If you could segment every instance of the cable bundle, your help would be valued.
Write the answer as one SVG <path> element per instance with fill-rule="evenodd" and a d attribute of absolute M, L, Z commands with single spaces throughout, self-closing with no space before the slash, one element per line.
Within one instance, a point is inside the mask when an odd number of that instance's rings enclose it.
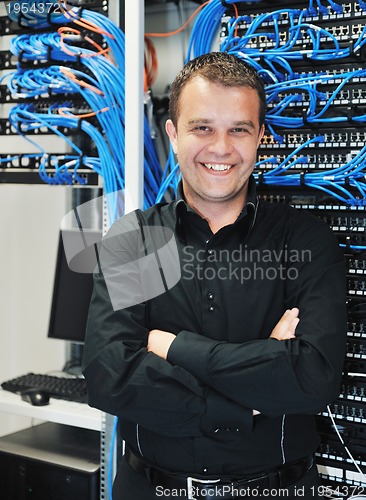
<path fill-rule="evenodd" d="M 77 61 L 77 56 L 71 56 L 61 49 L 61 40 L 60 35 L 56 32 L 49 33 L 23 34 L 11 39 L 10 44 L 10 51 L 21 61 L 39 61 L 43 62 L 58 61 Z"/>
<path fill-rule="evenodd" d="M 266 84 L 267 106 L 266 125 L 276 141 L 280 144 L 284 141 L 278 130 L 308 127 L 315 128 L 325 125 L 345 123 L 349 125 L 356 125 L 366 122 L 364 111 L 353 105 L 352 90 L 348 91 L 346 86 L 353 82 L 363 85 L 366 80 L 366 70 L 361 69 L 337 73 L 327 70 L 300 72 L 294 62 L 306 61 L 310 64 L 314 61 L 337 61 L 358 55 L 365 50 L 366 38 L 366 26 L 362 29 L 357 39 L 352 41 L 352 46 L 342 47 L 330 29 L 321 27 L 309 21 L 308 17 L 343 12 L 343 6 L 329 0 L 326 7 L 320 0 L 310 0 L 308 9 L 282 9 L 253 16 L 245 15 L 239 16 L 237 7 L 241 2 L 213 0 L 201 11 L 192 32 L 187 59 L 212 51 L 213 34 L 217 32 L 222 18 L 230 5 L 236 14 L 228 20 L 226 37 L 221 40 L 220 50 L 229 52 L 245 60 L 257 70 Z M 365 173 L 366 146 L 359 151 L 349 155 L 350 159 L 341 167 L 325 172 L 292 172 L 300 165 L 305 165 L 309 160 L 306 149 L 324 141 L 324 136 L 320 135 L 307 140 L 281 161 L 275 157 L 258 162 L 256 168 L 267 162 L 279 163 L 272 170 L 255 174 L 256 179 L 263 184 L 285 186 L 307 186 L 327 193 L 344 203 L 356 205 L 365 205 Z M 168 184 L 169 176 L 164 182 L 175 189 L 178 171 L 176 167 L 172 183 Z M 344 102 L 343 95 L 348 95 L 350 105 L 339 106 L 339 102 Z M 360 0 L 359 9 L 365 9 L 366 3 Z M 265 50 L 259 45 L 262 40 L 267 42 Z"/>
<path fill-rule="evenodd" d="M 266 87 L 267 103 L 269 110 L 266 116 L 266 122 L 271 131 L 273 132 L 272 126 L 278 126 L 286 128 L 300 128 L 306 125 L 318 125 L 326 123 L 352 122 L 360 124 L 366 122 L 366 114 L 357 113 L 357 108 L 351 109 L 347 108 L 347 115 L 336 115 L 333 107 L 330 116 L 326 114 L 339 96 L 347 84 L 353 80 L 363 83 L 366 83 L 366 69 L 362 69 L 346 73 L 341 73 L 336 75 L 332 74 L 305 77 L 302 79 L 293 80 L 277 83 Z M 321 85 L 333 83 L 335 80 L 340 81 L 335 90 L 331 92 L 323 92 L 317 89 Z M 299 115 L 293 105 L 300 102 L 302 114 Z M 302 112 L 306 106 L 306 112 Z"/>
<path fill-rule="evenodd" d="M 27 98 L 45 95 L 48 96 L 52 93 L 65 95 L 66 94 L 79 92 L 79 88 L 63 74 L 59 66 L 50 66 L 46 68 L 23 70 L 19 70 L 9 75 L 9 80 L 7 84 L 9 90 L 14 97 Z"/>
<path fill-rule="evenodd" d="M 218 34 L 222 18 L 230 6 L 237 12 L 237 6 L 244 2 L 247 6 L 250 3 L 257 3 L 262 0 L 230 0 L 226 1 L 220 0 L 211 0 L 201 12 L 197 19 L 192 31 L 187 56 L 187 60 L 211 51 L 215 39 L 215 35 Z M 309 9 L 302 11 L 298 9 L 281 10 L 276 12 L 288 12 L 296 17 L 302 13 L 303 17 L 316 10 L 313 5 L 313 0 L 310 1 Z M 233 28 L 231 35 L 235 34 L 236 28 L 236 24 L 242 21 L 252 21 L 249 16 L 240 17 L 236 15 L 235 20 L 231 23 Z M 334 11 L 338 13 L 342 11 L 342 7 L 331 0 L 328 0 L 328 4 Z M 268 14 L 263 14 L 264 17 L 258 16 L 258 21 L 254 22 L 253 28 L 258 28 L 260 24 Z M 321 12 L 329 12 L 327 8 L 323 6 L 319 0 L 317 0 L 317 5 Z M 228 50 L 223 47 L 219 50 Z M 361 1 L 360 7 L 365 2 Z M 276 18 L 273 22 L 276 23 Z"/>
<path fill-rule="evenodd" d="M 259 15 L 248 23 L 248 16 L 241 16 L 231 19 L 228 24 L 228 34 L 221 44 L 220 50 L 232 53 L 245 60 L 257 69 L 267 83 L 271 83 L 295 78 L 296 70 L 291 63 L 298 61 L 331 61 L 344 59 L 361 52 L 366 45 L 366 25 L 352 45 L 345 48 L 341 47 L 336 37 L 330 30 L 305 21 L 308 14 L 306 10 L 291 9 L 287 10 L 282 9 L 272 12 Z M 259 39 L 264 39 L 273 44 L 265 50 L 254 42 Z M 240 37 L 236 35 L 237 29 L 244 22 L 248 25 L 244 35 Z M 286 35 L 286 40 L 280 35 L 280 29 L 283 16 L 286 16 L 286 32 L 281 33 Z"/>
<path fill-rule="evenodd" d="M 343 202 L 344 203 L 356 206 L 366 206 L 366 185 L 365 180 L 366 158 L 366 145 L 345 164 L 340 167 L 327 172 L 311 172 L 291 173 L 291 169 L 308 161 L 308 157 L 303 150 L 312 145 L 324 142 L 324 136 L 320 135 L 310 139 L 296 149 L 272 170 L 264 173 L 254 173 L 255 178 L 261 183 L 269 185 L 286 186 L 306 186 L 314 189 L 321 190 Z M 356 195 L 349 190 L 350 187 L 357 191 L 359 195 Z M 277 158 L 272 156 L 271 161 L 277 163 Z M 256 167 L 260 167 L 260 162 L 257 162 Z M 303 156 L 298 156 L 300 152 Z"/>
<path fill-rule="evenodd" d="M 124 73 L 125 69 L 124 40 L 124 33 L 105 16 L 85 9 L 65 8 L 58 15 L 69 25 L 59 27 L 57 33 L 39 33 L 22 35 L 14 39 L 11 46 L 12 52 L 24 61 L 63 61 L 61 66 L 53 65 L 45 68 L 21 69 L 10 75 L 8 85 L 11 93 L 19 97 L 43 97 L 51 94 L 66 95 L 73 98 L 82 97 L 89 107 L 88 113 L 81 113 L 75 110 L 80 105 L 71 101 L 68 106 L 63 103 L 53 104 L 51 113 L 41 113 L 31 106 L 17 107 L 11 112 L 9 118 L 14 127 L 23 131 L 31 131 L 42 125 L 60 136 L 62 127 L 84 132 L 88 135 L 97 148 L 99 161 L 89 159 L 83 162 L 83 166 L 90 166 L 103 176 L 107 199 L 114 206 L 109 210 L 111 222 L 122 213 L 118 205 L 121 196 L 111 194 L 124 189 L 125 135 L 125 108 Z M 150 126 L 145 116 L 144 146 L 145 150 L 144 170 L 145 180 L 144 191 L 146 208 L 154 203 L 158 192 L 162 171 L 151 135 Z M 41 164 L 40 175 L 47 182 L 69 182 L 67 168 L 74 169 L 78 160 L 74 159 L 69 163 L 64 163 L 62 173 L 52 178 L 45 175 L 45 161 Z M 63 137 L 73 150 L 82 156 L 82 151 L 74 145 L 69 137 Z M 89 122 L 90 118 L 94 120 L 94 126 Z"/>

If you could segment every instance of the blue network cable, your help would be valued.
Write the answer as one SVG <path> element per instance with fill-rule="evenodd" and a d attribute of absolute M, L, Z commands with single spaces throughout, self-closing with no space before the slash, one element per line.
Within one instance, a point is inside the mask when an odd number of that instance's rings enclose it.
<path fill-rule="evenodd" d="M 269 13 L 261 14 L 252 19 L 248 16 L 231 19 L 228 24 L 228 36 L 223 40 L 220 48 L 244 58 L 258 70 L 265 81 L 270 82 L 266 89 L 269 108 L 266 125 L 280 143 L 281 137 L 274 128 L 299 127 L 313 123 L 326 123 L 350 121 L 363 122 L 366 117 L 360 114 L 353 116 L 327 116 L 327 112 L 345 85 L 353 78 L 365 78 L 364 74 L 349 73 L 340 75 L 341 82 L 332 93 L 324 93 L 320 89 L 333 75 L 328 74 L 300 75 L 293 70 L 291 62 L 305 58 L 326 60 L 349 57 L 351 48 L 341 49 L 335 36 L 326 30 L 308 22 L 306 16 L 329 10 L 317 0 L 316 4 L 310 0 L 308 9 L 282 9 Z M 62 94 L 67 87 L 70 94 L 79 93 L 94 113 L 103 131 L 116 167 L 114 173 L 119 185 L 123 184 L 124 142 L 124 43 L 123 34 L 107 17 L 85 9 L 72 8 L 64 21 L 69 22 L 78 17 L 81 11 L 83 19 L 100 27 L 105 33 L 104 42 L 109 48 L 115 64 L 103 56 L 83 57 L 92 54 L 92 50 L 74 45 L 75 35 L 62 35 L 69 53 L 62 55 L 60 40 L 56 35 L 45 34 L 21 39 L 14 43 L 14 53 L 21 54 L 24 59 L 35 57 L 44 58 L 51 55 L 55 59 L 77 61 L 87 70 L 60 67 L 59 75 L 53 70 L 48 73 L 19 71 L 8 83 L 14 93 L 36 95 L 36 87 Z M 349 165 L 336 173 L 334 180 L 319 177 L 308 177 L 314 173 L 301 177 L 291 173 L 291 167 L 306 162 L 306 157 L 297 155 L 297 151 L 261 178 L 268 183 L 285 183 L 292 185 L 307 182 L 332 192 L 336 192 L 336 196 L 352 199 L 348 186 L 354 187 L 364 196 L 364 185 L 360 176 L 363 168 L 360 156 L 357 169 Z M 163 175 L 157 156 L 154 143 L 149 132 L 149 124 L 145 119 L 145 159 L 144 164 L 145 186 L 145 207 L 149 206 L 169 193 L 175 192 L 180 172 L 171 151 Z M 212 0 L 201 12 L 192 31 L 187 58 L 210 51 L 223 14 L 227 11 L 227 5 L 242 2 Z M 263 36 L 272 42 L 272 48 L 264 51 L 253 48 L 253 40 Z M 352 46 L 353 54 L 361 50 L 366 42 L 366 27 Z M 280 40 L 280 22 L 285 13 L 288 20 L 287 40 Z M 238 24 L 247 26 L 245 34 L 241 37 L 236 36 Z M 329 8 L 339 13 L 341 7 L 334 2 L 328 1 Z M 70 118 L 74 118 L 72 105 L 68 111 L 64 106 L 63 114 L 70 113 Z M 298 49 L 306 40 L 307 50 Z M 322 46 L 324 39 L 329 43 L 326 49 Z M 342 185 L 347 175 L 347 186 Z M 306 114 L 300 110 L 306 106 Z"/>
<path fill-rule="evenodd" d="M 346 58 L 358 53 L 366 44 L 365 32 L 366 28 L 362 31 L 352 47 L 341 48 L 337 39 L 329 30 L 311 23 L 305 22 L 306 11 L 295 9 L 281 9 L 276 11 L 259 15 L 247 22 L 248 16 L 243 16 L 229 20 L 228 25 L 228 35 L 221 41 L 220 50 L 235 54 L 244 59 L 256 68 L 261 67 L 263 76 L 267 71 L 268 77 L 264 80 L 269 82 L 282 81 L 293 77 L 294 71 L 291 65 L 293 61 L 301 61 L 305 58 L 316 61 L 331 61 Z M 286 26 L 285 39 L 280 38 L 279 22 L 286 14 Z M 253 42 L 258 38 L 266 40 L 273 43 L 264 49 Z M 241 36 L 236 35 L 238 25 L 241 27 Z M 242 33 L 244 24 L 246 31 Z"/>
<path fill-rule="evenodd" d="M 113 199 L 112 192 L 124 188 L 124 138 L 124 113 L 124 73 L 125 67 L 124 44 L 124 33 L 104 15 L 81 8 L 71 8 L 66 16 L 61 15 L 63 24 L 78 19 L 81 12 L 83 21 L 90 24 L 91 29 L 95 26 L 102 37 L 105 45 L 109 48 L 108 57 L 94 52 L 93 47 L 79 45 L 80 37 L 75 34 L 75 30 L 62 30 L 63 45 L 60 33 L 39 33 L 25 34 L 20 37 L 16 37 L 12 43 L 12 52 L 23 60 L 54 61 L 62 61 L 63 65 L 29 70 L 19 69 L 9 77 L 8 86 L 11 93 L 20 97 L 35 97 L 50 94 L 65 94 L 82 97 L 94 115 L 103 132 L 98 139 L 104 141 L 104 146 L 98 145 L 101 152 L 106 147 L 112 160 L 109 172 L 104 168 L 99 169 L 105 179 L 108 199 Z M 145 151 L 144 170 L 145 179 L 144 194 L 144 204 L 145 208 L 153 204 L 158 193 L 162 175 L 162 169 L 159 162 L 154 141 L 152 140 L 148 122 L 145 118 L 144 147 Z M 77 120 L 79 131 L 87 127 L 87 120 L 82 116 L 78 119 L 77 105 L 70 104 L 52 108 L 55 113 L 62 111 L 62 119 Z M 68 178 L 63 165 L 63 173 L 53 177 L 53 181 L 65 182 Z M 67 62 L 78 63 L 66 67 Z M 98 129 L 89 130 L 90 136 Z M 116 214 L 111 217 L 111 222 L 116 218 Z M 67 52 L 62 49 L 65 45 Z M 102 159 L 101 164 L 106 165 Z M 115 208 L 117 203 L 113 201 Z M 72 128 L 73 123 L 69 122 Z"/>
<path fill-rule="evenodd" d="M 54 94 L 61 94 L 61 95 L 78 93 L 78 87 L 68 80 L 60 71 L 60 67 L 54 65 L 44 68 L 25 70 L 21 69 L 15 72 L 6 75 L 8 78 L 7 86 L 12 95 L 25 98 Z"/>
<path fill-rule="evenodd" d="M 169 155 L 164 173 L 164 177 L 160 185 L 158 193 L 156 197 L 156 203 L 160 203 L 165 198 L 168 192 L 171 197 L 175 197 L 177 192 L 178 184 L 181 178 L 181 173 L 179 168 L 179 164 L 175 162 L 175 158 L 174 153 L 171 147 L 170 148 Z"/>
<path fill-rule="evenodd" d="M 267 102 L 269 107 L 266 119 L 267 127 L 278 142 L 282 143 L 283 139 L 277 130 L 284 128 L 300 128 L 312 124 L 354 122 L 361 123 L 366 122 L 366 116 L 356 110 L 354 116 L 336 115 L 333 109 L 330 116 L 329 110 L 344 88 L 353 79 L 358 78 L 362 81 L 366 81 L 366 74 L 363 70 L 336 75 L 340 82 L 332 92 L 323 92 L 322 87 L 335 78 L 334 74 L 327 71 L 306 74 L 300 73 L 292 67 L 292 62 L 304 59 L 330 61 L 345 58 L 360 51 L 366 43 L 366 26 L 351 48 L 341 48 L 337 38 L 328 30 L 309 22 L 308 17 L 312 15 L 335 13 L 342 13 L 343 7 L 330 0 L 327 7 L 317 0 L 316 4 L 310 0 L 308 9 L 282 9 L 250 17 L 245 15 L 230 19 L 227 26 L 227 36 L 221 41 L 220 50 L 235 54 L 255 67 L 266 83 Z M 364 156 L 362 152 L 340 169 L 333 169 L 330 176 L 323 173 L 292 173 L 293 168 L 308 162 L 308 156 L 299 154 L 308 146 L 314 143 L 323 141 L 324 137 L 320 136 L 304 143 L 273 169 L 259 176 L 262 183 L 293 186 L 307 185 L 324 191 L 345 203 L 364 204 L 365 185 L 363 181 L 365 166 Z M 226 8 L 223 2 L 213 0 L 201 12 L 193 28 L 188 51 L 187 59 L 209 52 L 212 48 L 213 39 L 212 34 L 217 32 Z M 178 167 L 168 164 L 159 195 L 158 201 L 178 178 Z M 265 50 L 256 47 L 255 40 L 263 36 L 272 43 L 271 47 Z M 287 22 L 285 39 L 280 39 L 280 24 L 285 17 Z M 350 192 L 350 188 L 355 188 L 361 197 L 357 197 Z M 240 36 L 236 35 L 240 28 Z"/>
<path fill-rule="evenodd" d="M 108 145 L 100 131 L 98 130 L 86 120 L 81 121 L 76 118 L 71 118 L 49 113 L 40 113 L 36 111 L 33 103 L 22 104 L 12 108 L 9 114 L 9 119 L 11 123 L 24 138 L 39 149 L 43 155 L 47 158 L 47 152 L 31 139 L 31 133 L 45 127 L 54 134 L 62 138 L 77 154 L 82 160 L 83 156 L 83 151 L 71 141 L 69 137 L 65 136 L 60 129 L 79 129 L 87 134 L 96 146 L 100 162 L 98 166 L 98 172 L 103 176 L 106 194 L 113 193 L 124 188 L 124 182 L 119 172 L 113 157 L 110 152 Z M 112 205 L 109 210 L 109 216 L 113 218 L 117 207 Z M 91 165 L 96 165 L 96 162 L 87 162 Z"/>
<path fill-rule="evenodd" d="M 357 206 L 366 206 L 365 192 L 366 192 L 365 174 L 366 164 L 366 145 L 351 159 L 344 165 L 326 172 L 289 173 L 288 171 L 299 163 L 306 163 L 306 156 L 295 156 L 308 146 L 314 143 L 324 141 L 324 136 L 319 136 L 308 140 L 297 148 L 275 168 L 270 171 L 263 173 L 255 173 L 255 178 L 263 184 L 285 186 L 298 186 L 305 185 L 314 189 L 321 190 L 347 204 L 351 204 Z M 359 198 L 349 190 L 349 186 L 353 188 L 359 193 Z M 257 163 L 256 167 L 259 167 L 261 163 L 268 162 L 268 159 Z"/>
<path fill-rule="evenodd" d="M 76 62 L 78 59 L 77 53 L 75 56 L 71 56 L 63 51 L 61 47 L 61 39 L 59 34 L 56 32 L 47 33 L 43 32 L 41 33 L 29 34 L 29 33 L 19 35 L 11 39 L 9 49 L 19 60 L 24 61 L 71 61 Z"/>
<path fill-rule="evenodd" d="M 190 38 L 187 53 L 186 61 L 197 56 L 210 52 L 211 50 L 220 26 L 222 17 L 226 13 L 227 8 L 221 0 L 211 0 L 211 2 L 204 7 L 199 14 L 193 27 Z M 262 0 L 229 0 L 225 2 L 227 5 L 245 3 L 257 3 Z"/>
<path fill-rule="evenodd" d="M 299 128 L 310 123 L 314 124 L 327 123 L 341 123 L 353 121 L 358 123 L 362 123 L 366 121 L 366 114 L 355 114 L 351 116 L 340 115 L 336 116 L 326 116 L 326 112 L 334 101 L 341 90 L 353 79 L 358 79 L 361 81 L 366 81 L 366 70 L 363 69 L 337 75 L 337 78 L 340 82 L 335 90 L 327 97 L 325 93 L 318 90 L 318 86 L 322 84 L 326 84 L 330 81 L 334 81 L 335 77 L 334 74 L 312 76 L 306 77 L 301 80 L 294 80 L 275 83 L 266 87 L 267 103 L 269 107 L 266 117 L 266 123 L 275 126 L 287 128 Z M 296 108 L 290 105 L 295 102 L 299 102 L 307 105 L 306 113 L 301 116 L 296 112 Z M 322 107 L 319 103 L 327 98 L 326 103 Z"/>

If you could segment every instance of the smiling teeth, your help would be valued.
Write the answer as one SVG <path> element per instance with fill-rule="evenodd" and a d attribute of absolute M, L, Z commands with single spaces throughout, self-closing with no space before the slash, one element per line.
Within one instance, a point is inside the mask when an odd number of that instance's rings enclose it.
<path fill-rule="evenodd" d="M 206 163 L 204 164 L 206 168 L 211 169 L 217 171 L 224 171 L 229 170 L 232 166 L 233 165 L 221 164 L 210 164 Z"/>

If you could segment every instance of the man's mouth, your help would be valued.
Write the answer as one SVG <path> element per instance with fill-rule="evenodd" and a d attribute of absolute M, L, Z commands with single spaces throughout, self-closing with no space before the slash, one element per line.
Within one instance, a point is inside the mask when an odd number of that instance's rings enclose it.
<path fill-rule="evenodd" d="M 204 166 L 208 169 L 216 171 L 225 171 L 229 170 L 234 166 L 231 164 L 217 164 L 207 163 L 203 163 Z"/>

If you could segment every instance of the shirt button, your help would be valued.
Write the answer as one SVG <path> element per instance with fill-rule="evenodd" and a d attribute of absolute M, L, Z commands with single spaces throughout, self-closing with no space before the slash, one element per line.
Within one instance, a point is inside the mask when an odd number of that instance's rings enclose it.
<path fill-rule="evenodd" d="M 215 310 L 215 307 L 211 305 L 211 307 L 210 305 L 208 309 L 211 313 L 212 312 Z"/>
<path fill-rule="evenodd" d="M 209 292 L 207 296 L 209 300 L 213 300 L 214 298 L 214 294 L 211 292 Z"/>

